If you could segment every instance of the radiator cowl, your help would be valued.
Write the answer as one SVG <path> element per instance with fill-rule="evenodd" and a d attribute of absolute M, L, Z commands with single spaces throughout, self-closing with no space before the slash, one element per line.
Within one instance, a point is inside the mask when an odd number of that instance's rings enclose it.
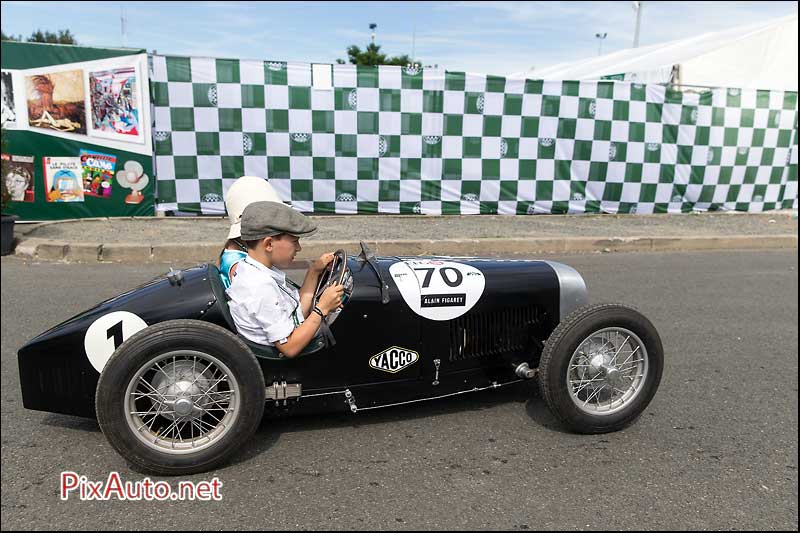
<path fill-rule="evenodd" d="M 450 345 L 449 361 L 454 362 L 477 358 L 492 357 L 518 353 L 529 354 L 539 351 L 540 343 L 536 338 L 535 331 L 542 321 L 543 313 L 539 308 L 532 306 L 512 307 L 485 313 L 470 313 L 452 320 L 449 325 Z"/>

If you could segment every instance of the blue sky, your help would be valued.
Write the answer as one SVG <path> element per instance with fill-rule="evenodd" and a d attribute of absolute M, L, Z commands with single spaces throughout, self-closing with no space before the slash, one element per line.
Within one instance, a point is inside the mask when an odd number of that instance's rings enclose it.
<path fill-rule="evenodd" d="M 377 41 L 388 55 L 411 54 L 412 36 L 416 27 L 415 56 L 425 64 L 437 64 L 449 69 L 502 75 L 597 55 L 597 32 L 607 32 L 602 51 L 609 52 L 632 46 L 636 16 L 629 1 L 603 2 L 165 2 L 1 2 L 3 32 L 26 37 L 37 28 L 52 31 L 69 28 L 81 44 L 95 46 L 123 46 L 120 17 L 123 6 L 127 17 L 127 45 L 167 54 L 334 63 L 337 57 L 346 58 L 345 50 L 349 44 L 367 45 L 370 38 L 369 23 L 377 23 Z M 644 1 L 641 46 L 653 44 L 797 13 L 797 1 L 712 2 Z"/>

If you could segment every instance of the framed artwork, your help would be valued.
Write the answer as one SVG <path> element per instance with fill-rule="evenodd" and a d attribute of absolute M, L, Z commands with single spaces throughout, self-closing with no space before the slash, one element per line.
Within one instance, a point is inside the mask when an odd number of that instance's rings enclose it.
<path fill-rule="evenodd" d="M 142 89 L 136 66 L 125 67 L 88 72 L 88 84 L 90 109 L 88 116 L 88 134 L 93 137 L 100 137 L 127 142 L 144 143 L 144 129 L 142 123 Z"/>

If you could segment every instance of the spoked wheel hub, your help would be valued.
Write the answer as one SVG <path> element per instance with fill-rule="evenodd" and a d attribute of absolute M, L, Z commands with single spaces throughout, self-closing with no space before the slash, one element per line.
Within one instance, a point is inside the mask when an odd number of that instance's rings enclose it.
<path fill-rule="evenodd" d="M 239 386 L 231 371 L 220 360 L 209 354 L 193 351 L 177 351 L 161 355 L 142 366 L 129 384 L 126 394 L 127 401 L 126 418 L 135 435 L 149 447 L 175 454 L 194 452 L 216 441 L 226 433 L 238 416 L 239 396 Z"/>
<path fill-rule="evenodd" d="M 567 385 L 572 402 L 583 412 L 595 415 L 605 415 L 617 412 L 631 402 L 639 393 L 648 371 L 648 354 L 643 342 L 635 333 L 624 328 L 606 328 L 595 332 L 581 342 L 570 360 L 567 375 Z"/>

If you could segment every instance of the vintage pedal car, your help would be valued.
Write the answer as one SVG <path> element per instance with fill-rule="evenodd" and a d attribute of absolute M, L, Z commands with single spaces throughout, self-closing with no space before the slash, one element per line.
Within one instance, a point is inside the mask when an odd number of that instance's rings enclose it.
<path fill-rule="evenodd" d="M 267 406 L 291 412 L 345 410 L 356 412 L 501 387 L 536 377 L 548 406 L 563 424 L 577 433 L 600 433 L 618 430 L 635 420 L 652 400 L 662 376 L 663 352 L 660 337 L 649 320 L 630 307 L 617 304 L 589 304 L 584 279 L 572 268 L 556 262 L 442 257 L 376 257 L 363 243 L 361 254 L 353 259 L 340 250 L 317 286 L 316 298 L 332 282 L 342 282 L 346 289 L 341 309 L 327 318 L 322 330 L 298 358 L 286 359 L 273 347 L 257 345 L 236 334 L 217 267 L 208 264 L 170 273 L 106 301 L 41 334 L 20 349 L 17 356 L 25 408 L 96 418 L 105 436 L 122 457 L 144 470 L 164 474 L 185 474 L 206 471 L 225 461 L 257 428 Z"/>

